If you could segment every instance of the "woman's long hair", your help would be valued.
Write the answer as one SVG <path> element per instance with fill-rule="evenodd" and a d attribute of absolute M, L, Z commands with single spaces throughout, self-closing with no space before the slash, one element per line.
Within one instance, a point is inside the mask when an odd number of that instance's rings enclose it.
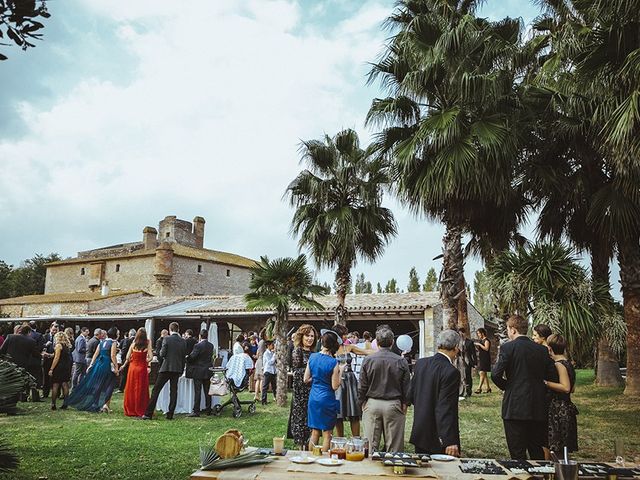
<path fill-rule="evenodd" d="M 55 342 L 63 345 L 70 349 L 71 347 L 71 343 L 66 333 L 64 332 L 60 332 L 56 333 L 54 338 Z"/>
<path fill-rule="evenodd" d="M 318 334 L 316 330 L 312 325 L 308 324 L 302 324 L 298 329 L 295 334 L 294 341 L 294 347 L 303 347 L 303 337 L 310 333 L 314 333 L 314 340 L 313 344 L 310 349 L 311 351 L 315 350 L 319 338 Z"/>
<path fill-rule="evenodd" d="M 142 351 L 148 348 L 148 339 L 147 334 L 145 328 L 142 327 L 137 330 L 134 341 L 134 348 L 139 351 Z"/>

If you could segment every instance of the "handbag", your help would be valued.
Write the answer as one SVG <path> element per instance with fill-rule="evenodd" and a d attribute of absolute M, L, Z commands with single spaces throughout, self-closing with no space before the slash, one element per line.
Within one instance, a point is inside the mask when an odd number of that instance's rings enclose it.
<path fill-rule="evenodd" d="M 225 379 L 218 377 L 220 376 L 214 376 L 211 380 L 209 391 L 209 396 L 224 396 L 228 394 L 228 387 L 226 383 Z"/>

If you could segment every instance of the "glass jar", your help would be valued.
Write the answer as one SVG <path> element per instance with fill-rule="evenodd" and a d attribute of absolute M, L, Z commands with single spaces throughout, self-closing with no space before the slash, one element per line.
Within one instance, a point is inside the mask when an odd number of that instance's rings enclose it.
<path fill-rule="evenodd" d="M 364 447 L 364 443 L 362 439 L 355 436 L 346 443 L 346 460 L 353 461 L 361 461 L 365 458 Z"/>
<path fill-rule="evenodd" d="M 332 437 L 330 445 L 330 458 L 335 458 L 344 460 L 346 457 L 346 438 L 342 437 Z"/>

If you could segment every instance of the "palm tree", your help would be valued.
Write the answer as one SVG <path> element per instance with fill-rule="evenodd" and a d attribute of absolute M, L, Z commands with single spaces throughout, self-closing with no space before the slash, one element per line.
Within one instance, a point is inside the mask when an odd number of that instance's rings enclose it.
<path fill-rule="evenodd" d="M 492 291 L 505 303 L 504 308 L 509 311 L 516 312 L 526 317 L 531 316 L 534 324 L 541 323 L 547 324 L 555 331 L 560 331 L 567 339 L 574 358 L 579 358 L 591 351 L 598 328 L 598 314 L 602 309 L 602 299 L 609 293 L 592 286 L 585 269 L 578 264 L 577 258 L 567 246 L 559 243 L 539 244 L 500 253 L 487 269 L 487 279 Z"/>
<path fill-rule="evenodd" d="M 287 400 L 287 348 L 288 315 L 291 305 L 296 305 L 300 307 L 322 309 L 322 305 L 313 299 L 313 295 L 324 295 L 327 289 L 313 283 L 313 274 L 308 270 L 305 255 L 300 255 L 296 258 L 280 258 L 270 261 L 267 256 L 262 256 L 260 261 L 251 271 L 251 278 L 249 287 L 252 291 L 244 296 L 249 310 L 263 309 L 273 309 L 275 313 L 275 324 L 274 328 L 276 345 L 277 383 L 277 404 L 285 407 Z"/>
<path fill-rule="evenodd" d="M 513 167 L 517 156 L 517 102 L 513 56 L 517 52 L 521 28 L 520 21 L 509 19 L 494 23 L 473 16 L 480 1 L 402 0 L 387 23 L 396 32 L 389 42 L 381 60 L 373 65 L 369 80 L 379 79 L 390 92 L 390 97 L 374 100 L 367 117 L 368 125 L 385 127 L 378 135 L 375 147 L 379 155 L 392 160 L 397 195 L 414 213 L 444 223 L 446 230 L 443 240 L 443 262 L 440 282 L 444 321 L 450 328 L 467 327 L 462 235 L 484 224 L 477 220 L 491 212 L 504 218 L 494 238 L 508 238 L 517 226 L 520 210 L 514 210 L 513 193 L 517 188 Z"/>
<path fill-rule="evenodd" d="M 542 70 L 553 72 L 564 69 L 562 73 L 576 93 L 569 98 L 575 112 L 579 112 L 591 122 L 589 134 L 593 137 L 593 148 L 604 161 L 604 169 L 607 173 L 608 181 L 600 190 L 592 195 L 591 209 L 587 218 L 588 227 L 611 237 L 613 244 L 601 243 L 595 246 L 606 254 L 607 248 L 617 248 L 621 274 L 625 319 L 627 326 L 627 385 L 624 393 L 640 396 L 640 256 L 638 247 L 640 238 L 640 194 L 638 190 L 640 139 L 638 135 L 640 98 L 640 38 L 637 34 L 640 17 L 640 3 L 636 0 L 620 0 L 585 2 L 574 0 L 545 1 L 548 15 L 540 22 L 540 28 L 549 37 L 551 49 L 543 59 Z M 604 265 L 604 259 L 593 259 L 593 274 L 608 278 L 608 269 L 597 268 L 597 264 Z"/>
<path fill-rule="evenodd" d="M 357 134 L 352 130 L 343 130 L 333 137 L 325 136 L 323 141 L 318 140 L 304 141 L 301 146 L 302 159 L 309 166 L 292 181 L 287 190 L 291 205 L 296 208 L 292 223 L 292 232 L 299 237 L 299 247 L 308 249 L 317 265 L 336 269 L 335 275 L 338 304 L 336 311 L 336 322 L 345 324 L 345 298 L 351 282 L 351 272 L 359 257 L 373 263 L 382 253 L 384 248 L 397 232 L 395 220 L 390 210 L 382 206 L 383 195 L 382 190 L 388 183 L 387 170 L 383 162 L 370 157 L 367 152 L 360 148 Z"/>

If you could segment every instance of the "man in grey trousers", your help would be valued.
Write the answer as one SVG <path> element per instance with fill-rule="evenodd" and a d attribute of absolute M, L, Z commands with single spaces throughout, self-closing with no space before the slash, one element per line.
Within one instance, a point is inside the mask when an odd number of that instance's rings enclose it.
<path fill-rule="evenodd" d="M 365 434 L 371 441 L 371 448 L 375 451 L 379 451 L 380 436 L 384 435 L 385 446 L 383 450 L 399 452 L 404 450 L 405 417 L 409 400 L 410 376 L 409 367 L 405 359 L 391 351 L 395 335 L 387 325 L 381 325 L 376 332 L 376 339 L 379 351 L 365 358 L 360 371 L 358 394 L 358 400 L 361 406 L 363 414 L 363 426 Z"/>

